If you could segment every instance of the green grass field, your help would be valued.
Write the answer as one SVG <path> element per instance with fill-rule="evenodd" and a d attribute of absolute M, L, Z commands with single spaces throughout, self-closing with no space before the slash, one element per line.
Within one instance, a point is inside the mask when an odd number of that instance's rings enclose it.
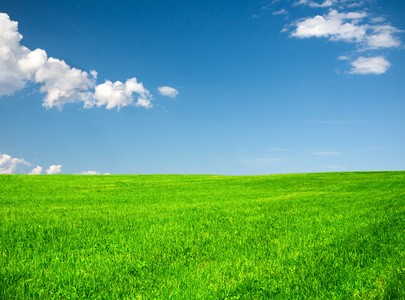
<path fill-rule="evenodd" d="M 358 172 L 257 176 L 206 176 L 188 175 L 101 176 L 57 175 L 50 176 L 0 175 L 0 299 L 266 299 L 405 299 L 405 172 Z"/>

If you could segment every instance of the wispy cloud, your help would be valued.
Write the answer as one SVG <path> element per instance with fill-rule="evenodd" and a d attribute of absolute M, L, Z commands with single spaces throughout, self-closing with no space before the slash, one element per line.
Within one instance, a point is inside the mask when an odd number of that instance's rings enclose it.
<path fill-rule="evenodd" d="M 84 171 L 80 173 L 75 173 L 78 175 L 100 175 L 101 173 L 97 171 Z"/>
<path fill-rule="evenodd" d="M 275 15 L 288 15 L 288 11 L 284 9 L 282 9 L 277 11 L 276 11 L 271 14 Z"/>
<path fill-rule="evenodd" d="M 265 167 L 279 162 L 283 160 L 280 158 L 245 158 L 243 159 L 237 159 L 233 161 L 235 161 L 246 165 L 258 167 Z"/>
<path fill-rule="evenodd" d="M 330 7 L 337 3 L 337 0 L 326 0 L 321 3 L 309 0 L 299 0 L 293 4 L 294 6 L 303 5 L 309 6 L 315 8 L 319 8 Z"/>
<path fill-rule="evenodd" d="M 40 84 L 40 90 L 44 93 L 43 106 L 47 108 L 57 107 L 60 111 L 65 104 L 76 102 L 82 103 L 85 108 L 105 106 L 108 110 L 114 108 L 120 109 L 125 106 L 134 105 L 148 108 L 152 106 L 152 96 L 146 88 L 134 78 L 128 79 L 125 84 L 118 81 L 114 83 L 107 81 L 103 84 L 96 85 L 97 71 L 86 72 L 70 66 L 64 61 L 56 58 L 48 57 L 45 50 L 39 49 L 31 50 L 20 44 L 22 36 L 18 31 L 18 23 L 10 20 L 9 15 L 0 12 L 0 95 L 10 95 L 26 86 L 27 82 L 32 82 Z"/>
<path fill-rule="evenodd" d="M 347 168 L 343 166 L 335 165 L 330 165 L 332 166 L 327 166 L 323 168 L 325 169 L 335 171 L 342 171 L 347 170 Z"/>
<path fill-rule="evenodd" d="M 166 96 L 171 98 L 175 98 L 179 93 L 177 90 L 171 87 L 167 86 L 163 86 L 158 88 L 158 91 L 161 95 Z"/>
<path fill-rule="evenodd" d="M 312 155 L 325 156 L 332 156 L 343 155 L 343 153 L 339 152 L 328 151 L 326 152 L 319 152 L 311 153 Z"/>
<path fill-rule="evenodd" d="M 301 123 L 308 124 L 326 124 L 343 125 L 347 125 L 360 124 L 364 123 L 363 121 L 359 121 L 341 120 L 315 120 L 311 121 L 304 121 Z"/>
<path fill-rule="evenodd" d="M 102 173 L 97 171 L 93 171 L 89 170 L 90 171 L 84 171 L 79 173 L 75 173 L 75 175 L 110 175 L 110 173 Z"/>

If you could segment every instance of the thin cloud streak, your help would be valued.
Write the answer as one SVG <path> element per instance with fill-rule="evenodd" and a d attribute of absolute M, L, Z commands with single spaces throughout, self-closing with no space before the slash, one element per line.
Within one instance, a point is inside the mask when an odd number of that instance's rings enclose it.
<path fill-rule="evenodd" d="M 362 124 L 365 122 L 361 121 L 354 121 L 336 120 L 316 120 L 312 121 L 304 121 L 300 123 L 307 124 L 326 124 L 343 125 L 351 125 Z"/>
<path fill-rule="evenodd" d="M 179 93 L 177 90 L 171 87 L 167 86 L 163 86 L 158 88 L 158 91 L 162 96 L 166 96 L 172 98 L 176 98 Z"/>
<path fill-rule="evenodd" d="M 339 152 L 328 151 L 326 152 L 319 152 L 311 153 L 312 155 L 323 156 L 336 156 L 343 155 L 343 153 Z"/>

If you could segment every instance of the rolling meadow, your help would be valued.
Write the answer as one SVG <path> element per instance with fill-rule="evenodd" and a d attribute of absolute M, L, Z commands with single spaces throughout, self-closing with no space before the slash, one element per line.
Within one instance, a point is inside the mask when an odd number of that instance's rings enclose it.
<path fill-rule="evenodd" d="M 84 176 L 78 175 L 52 175 L 48 176 L 0 175 L 0 299 L 273 299 L 405 299 L 405 172 L 350 172 L 255 176 L 157 175 Z"/>

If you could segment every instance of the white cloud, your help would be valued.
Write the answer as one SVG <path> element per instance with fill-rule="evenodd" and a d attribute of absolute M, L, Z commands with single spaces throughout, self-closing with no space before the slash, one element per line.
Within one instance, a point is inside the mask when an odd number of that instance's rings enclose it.
<path fill-rule="evenodd" d="M 13 174 L 17 171 L 17 167 L 20 165 L 24 165 L 29 166 L 29 163 L 27 162 L 23 159 L 17 158 L 13 158 L 9 155 L 0 153 L 0 174 Z"/>
<path fill-rule="evenodd" d="M 100 172 L 96 171 L 84 171 L 80 173 L 77 173 L 77 175 L 110 175 L 110 173 L 106 172 L 108 173 L 105 173 L 101 174 Z"/>
<path fill-rule="evenodd" d="M 348 56 L 346 56 L 342 55 L 344 56 L 339 56 L 338 59 L 341 60 L 348 60 L 351 58 Z"/>
<path fill-rule="evenodd" d="M 360 25 L 359 22 L 365 20 L 368 15 L 364 12 L 356 12 L 340 13 L 335 10 L 331 10 L 328 14 L 323 16 L 317 15 L 317 16 L 304 19 L 295 23 L 296 28 L 290 35 L 294 37 L 301 38 L 321 37 L 328 38 L 333 41 L 337 41 L 341 40 L 347 42 L 352 42 L 357 43 L 365 49 L 392 48 L 401 46 L 400 40 L 394 36 L 394 34 L 402 31 L 388 24 L 380 25 L 374 25 L 366 24 Z"/>
<path fill-rule="evenodd" d="M 381 17 L 377 17 L 371 18 L 371 22 L 375 23 L 379 23 L 387 21 L 386 20 L 385 18 L 380 16 Z"/>
<path fill-rule="evenodd" d="M 138 93 L 138 98 L 134 105 L 147 108 L 152 107 L 151 101 L 153 97 L 150 94 L 148 90 L 143 87 L 142 83 L 138 83 L 136 78 L 128 79 L 126 83 L 106 81 L 104 84 L 96 85 L 97 71 L 90 71 L 90 74 L 79 69 L 67 65 L 65 61 L 47 56 L 46 52 L 40 48 L 33 51 L 20 44 L 22 36 L 18 31 L 18 23 L 10 20 L 9 16 L 4 13 L 0 13 L 0 97 L 3 95 L 10 95 L 19 90 L 23 89 L 27 82 L 31 81 L 41 85 L 40 91 L 46 94 L 42 102 L 44 107 L 49 108 L 56 107 L 61 110 L 66 103 L 80 102 L 87 108 L 94 106 L 101 106 L 105 105 L 107 109 L 115 108 L 119 109 L 134 103 L 133 93 Z"/>
<path fill-rule="evenodd" d="M 401 31 L 394 27 L 390 25 L 377 25 L 371 27 L 373 33 L 366 37 L 367 46 L 372 49 L 382 48 L 386 48 L 399 47 L 401 44 L 400 40 L 393 34 Z"/>
<path fill-rule="evenodd" d="M 46 172 L 48 175 L 57 174 L 61 172 L 61 170 L 62 166 L 60 165 L 51 165 L 46 171 Z"/>
<path fill-rule="evenodd" d="M 381 56 L 377 56 L 379 57 L 360 57 L 356 60 L 351 63 L 353 67 L 350 72 L 352 74 L 360 74 L 364 75 L 371 74 L 375 74 L 377 75 L 385 73 L 387 71 L 391 64 L 383 57 Z"/>
<path fill-rule="evenodd" d="M 161 95 L 171 97 L 169 98 L 174 98 L 180 93 L 177 90 L 171 87 L 165 86 L 163 86 L 158 88 L 158 91 Z"/>
<path fill-rule="evenodd" d="M 340 152 L 315 152 L 317 153 L 312 153 L 312 155 L 327 156 L 331 156 L 342 155 L 342 153 Z"/>
<path fill-rule="evenodd" d="M 272 14 L 275 15 L 288 15 L 288 13 L 285 9 L 281 9 L 281 10 L 273 12 Z"/>
<path fill-rule="evenodd" d="M 302 38 L 310 38 L 314 37 L 321 38 L 326 38 L 332 41 L 341 41 L 354 43 L 359 51 L 367 51 L 384 48 L 392 48 L 401 46 L 401 40 L 395 35 L 402 31 L 387 23 L 383 17 L 370 17 L 371 13 L 366 13 L 365 11 L 349 12 L 339 12 L 335 9 L 330 9 L 327 14 L 310 17 L 299 20 L 291 24 L 296 27 L 291 33 L 291 37 Z M 373 57 L 369 58 L 361 57 L 356 60 L 351 62 L 352 68 L 350 74 L 384 74 L 391 64 L 383 57 Z M 313 7 L 328 7 L 338 3 L 340 8 L 348 8 L 359 5 L 364 5 L 363 1 L 355 3 L 349 0 L 331 1 L 324 1 L 321 4 L 310 0 L 301 0 L 294 5 L 305 5 Z M 350 60 L 349 56 L 340 56 L 339 60 Z"/>
<path fill-rule="evenodd" d="M 92 101 L 88 101 L 86 106 L 89 107 L 95 105 L 99 107 L 105 105 L 107 109 L 117 108 L 118 109 L 130 105 L 134 103 L 134 99 L 133 94 L 135 93 L 139 95 L 136 103 L 134 105 L 148 108 L 152 107 L 151 101 L 152 97 L 149 92 L 149 91 L 145 89 L 142 83 L 138 83 L 136 78 L 132 78 L 127 80 L 125 84 L 119 81 L 112 83 L 111 81 L 107 81 L 103 84 L 98 85 L 95 87 L 94 100 Z"/>
<path fill-rule="evenodd" d="M 354 2 L 346 5 L 348 6 L 346 7 L 350 8 L 363 6 L 365 5 L 365 1 L 353 0 Z M 347 2 L 349 1 L 345 1 L 343 2 Z"/>
<path fill-rule="evenodd" d="M 34 168 L 28 175 L 40 175 L 42 173 L 43 169 L 42 167 L 38 166 Z"/>
<path fill-rule="evenodd" d="M 36 71 L 35 76 L 35 82 L 42 84 L 41 89 L 42 92 L 46 93 L 44 100 L 43 106 L 47 108 L 58 107 L 60 110 L 64 104 L 69 103 L 82 101 L 83 102 L 89 101 L 93 95 L 88 90 L 94 86 L 94 80 L 89 77 L 88 73 L 75 68 L 72 68 L 66 64 L 63 60 L 56 59 L 51 57 L 47 60 L 43 66 Z"/>
<path fill-rule="evenodd" d="M 27 80 L 31 80 L 35 72 L 46 60 L 46 53 L 42 50 L 38 49 L 31 51 L 27 48 L 19 44 L 19 43 L 23 36 L 18 33 L 18 23 L 10 20 L 8 15 L 4 13 L 0 13 L 0 96 L 5 95 L 10 95 L 19 90 L 25 87 Z"/>
<path fill-rule="evenodd" d="M 295 25 L 297 26 L 296 30 L 292 32 L 291 36 L 300 38 L 321 37 L 329 38 L 332 40 L 343 40 L 347 42 L 360 42 L 365 39 L 367 28 L 365 25 L 358 25 L 357 22 L 368 15 L 364 12 L 348 13 L 339 13 L 335 10 L 331 10 L 328 15 L 324 16 L 317 15 L 317 16 L 300 21 Z M 345 22 L 345 20 L 349 20 L 352 22 Z"/>
<path fill-rule="evenodd" d="M 338 0 L 326 0 L 321 3 L 318 3 L 314 1 L 306 0 L 301 0 L 299 1 L 294 3 L 294 5 L 306 5 L 315 8 L 319 8 L 330 7 L 334 5 L 337 1 Z"/>
<path fill-rule="evenodd" d="M 320 1 L 306 0 L 300 0 L 293 3 L 293 6 L 305 5 L 314 8 L 325 8 L 335 6 L 352 8 L 362 6 L 366 3 L 364 1 L 354 0 L 326 0 L 319 2 Z"/>
<path fill-rule="evenodd" d="M 84 171 L 78 174 L 79 175 L 100 175 L 100 172 L 94 171 Z"/>

